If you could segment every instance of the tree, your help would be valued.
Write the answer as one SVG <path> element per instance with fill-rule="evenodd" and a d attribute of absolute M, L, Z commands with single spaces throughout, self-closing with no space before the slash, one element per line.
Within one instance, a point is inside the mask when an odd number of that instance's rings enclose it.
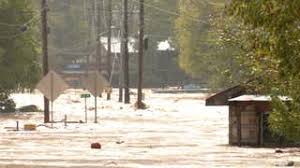
<path fill-rule="evenodd" d="M 276 0 L 246 1 L 242 0 L 233 0 L 228 6 L 228 12 L 249 29 L 246 34 L 247 40 L 243 45 L 245 50 L 252 60 L 251 68 L 255 70 L 254 73 L 262 75 L 260 88 L 261 87 L 273 95 L 273 113 L 271 113 L 270 122 L 272 128 L 275 133 L 282 135 L 291 140 L 299 139 L 300 137 L 298 124 L 300 120 L 300 86 L 300 50 L 300 33 L 299 29 L 300 17 L 300 1 L 296 0 L 288 0 L 284 1 Z M 289 96 L 291 99 L 289 103 L 281 101 L 278 97 L 280 95 Z"/>
<path fill-rule="evenodd" d="M 156 72 L 160 71 L 157 66 L 156 60 L 157 55 L 157 49 L 158 43 L 167 40 L 174 46 L 174 38 L 175 40 L 174 28 L 175 20 L 177 16 L 177 0 L 163 0 L 157 1 L 149 0 L 145 0 L 145 36 L 148 40 L 147 48 L 144 53 L 145 55 L 144 60 L 145 64 L 144 65 L 144 80 L 145 86 L 156 86 L 161 83 L 166 83 L 166 79 L 160 74 L 158 76 Z M 177 60 L 170 60 L 170 65 Z"/>
<path fill-rule="evenodd" d="M 182 0 L 178 2 L 178 6 L 180 15 L 176 20 L 175 31 L 177 45 L 180 51 L 179 62 L 180 67 L 186 72 L 196 78 L 208 83 L 213 88 L 226 88 L 239 83 L 244 80 L 244 75 L 248 73 L 246 66 L 241 66 L 238 56 L 242 53 L 237 42 L 236 44 L 236 39 L 241 38 L 237 36 L 233 37 L 230 34 L 238 35 L 233 31 L 241 28 L 236 24 L 235 20 L 228 19 L 224 14 L 225 0 L 202 1 L 194 0 Z"/>
<path fill-rule="evenodd" d="M 2 14 L 0 17 L 0 87 L 1 98 L 0 103 L 1 106 L 0 111 L 10 111 L 14 109 L 12 102 L 8 100 L 8 95 L 14 91 L 20 89 L 28 88 L 32 89 L 39 79 L 41 70 L 38 60 L 39 48 L 39 41 L 37 40 L 35 23 L 38 21 L 40 13 L 36 12 L 30 0 L 2 0 L 0 3 L 0 13 Z"/>
<path fill-rule="evenodd" d="M 95 30 L 95 26 L 91 26 L 92 19 L 94 19 L 94 13 L 92 5 L 95 1 L 77 0 L 62 0 L 58 1 L 47 1 L 50 9 L 49 14 L 49 25 L 50 29 L 49 42 L 49 53 L 51 56 L 49 59 L 50 67 L 53 69 L 58 70 L 62 69 L 64 65 L 72 63 L 70 60 L 74 60 L 74 57 L 84 57 L 83 53 L 91 53 L 92 51 L 91 46 L 96 43 L 96 36 L 93 34 Z"/>

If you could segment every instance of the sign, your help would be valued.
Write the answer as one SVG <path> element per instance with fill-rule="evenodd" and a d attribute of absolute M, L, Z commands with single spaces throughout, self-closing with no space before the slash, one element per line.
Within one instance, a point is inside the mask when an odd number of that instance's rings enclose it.
<path fill-rule="evenodd" d="M 85 106 L 85 123 L 87 123 L 87 98 L 90 98 L 92 96 L 89 94 L 81 94 L 81 98 L 84 98 Z"/>
<path fill-rule="evenodd" d="M 41 92 L 42 92 L 45 97 L 52 102 L 59 97 L 59 95 L 63 93 L 63 91 L 64 91 L 69 88 L 69 87 L 60 76 L 53 71 L 49 71 L 49 73 L 37 84 L 36 88 Z"/>
<path fill-rule="evenodd" d="M 92 96 L 89 94 L 81 94 L 81 98 L 90 98 Z"/>
<path fill-rule="evenodd" d="M 88 73 L 86 77 L 83 80 L 83 85 L 92 95 L 96 97 L 101 93 L 102 93 L 104 89 L 109 88 L 110 88 L 110 85 L 108 81 L 98 72 L 90 72 L 92 73 Z"/>
<path fill-rule="evenodd" d="M 83 86 L 94 96 L 95 104 L 95 121 L 93 122 L 97 123 L 97 97 L 102 93 L 104 89 L 109 88 L 110 88 L 110 84 L 109 83 L 100 73 L 96 71 L 97 72 L 92 72 L 87 74 L 87 75 L 83 80 Z M 86 120 L 87 122 L 87 117 Z"/>

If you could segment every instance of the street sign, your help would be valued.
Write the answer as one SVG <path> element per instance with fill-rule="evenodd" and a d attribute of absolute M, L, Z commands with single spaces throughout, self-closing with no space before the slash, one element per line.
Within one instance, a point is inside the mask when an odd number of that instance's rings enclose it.
<path fill-rule="evenodd" d="M 69 88 L 69 87 L 60 76 L 53 71 L 49 71 L 49 73 L 37 84 L 36 88 L 41 92 L 42 92 L 45 97 L 52 102 L 59 97 L 59 95 L 63 93 L 63 91 L 64 91 Z"/>
<path fill-rule="evenodd" d="M 92 96 L 89 94 L 81 94 L 81 98 L 90 98 Z"/>
<path fill-rule="evenodd" d="M 92 96 L 90 94 L 84 93 L 86 94 L 81 94 L 80 97 L 83 98 L 84 98 L 85 106 L 85 123 L 87 123 L 87 117 L 88 119 L 87 114 L 87 98 L 90 98 Z"/>
<path fill-rule="evenodd" d="M 36 88 L 43 93 L 43 94 L 47 99 L 51 101 L 51 117 L 52 123 L 54 122 L 53 113 L 53 103 L 59 96 L 61 94 L 67 89 L 69 88 L 69 87 L 60 76 L 53 71 L 49 71 L 47 75 L 44 77 L 42 79 L 37 85 Z"/>
<path fill-rule="evenodd" d="M 84 78 L 83 82 L 82 82 L 85 88 L 94 96 L 95 106 L 95 121 L 93 122 L 97 123 L 97 97 L 102 93 L 104 89 L 109 88 L 110 88 L 110 85 L 108 81 L 98 72 L 90 72 L 92 73 L 88 73 L 86 77 Z"/>
<path fill-rule="evenodd" d="M 85 78 L 83 78 L 83 82 L 82 82 L 84 86 L 92 95 L 97 97 L 98 95 L 102 93 L 104 89 L 109 88 L 110 88 L 110 85 L 108 81 L 98 72 L 91 72 L 90 74 L 89 72 Z"/>

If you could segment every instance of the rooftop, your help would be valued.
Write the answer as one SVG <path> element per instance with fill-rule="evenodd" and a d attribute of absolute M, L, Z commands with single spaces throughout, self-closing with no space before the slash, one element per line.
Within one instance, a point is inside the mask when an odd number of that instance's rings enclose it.
<path fill-rule="evenodd" d="M 261 95 L 243 95 L 238 97 L 230 99 L 229 100 L 230 102 L 237 101 L 270 101 L 272 100 L 271 96 Z M 278 97 L 283 101 L 287 101 L 292 100 L 289 97 L 283 96 Z"/>

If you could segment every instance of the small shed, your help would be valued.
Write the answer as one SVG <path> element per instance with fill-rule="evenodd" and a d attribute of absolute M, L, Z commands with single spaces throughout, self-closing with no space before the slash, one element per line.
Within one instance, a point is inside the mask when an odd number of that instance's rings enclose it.
<path fill-rule="evenodd" d="M 240 85 L 236 85 L 236 86 L 229 88 L 223 91 L 217 93 L 211 96 L 206 99 L 206 106 L 221 106 L 228 105 L 228 100 L 232 98 L 240 96 L 246 93 L 246 90 L 244 86 Z"/>
<path fill-rule="evenodd" d="M 271 110 L 271 96 L 249 95 L 243 95 L 229 100 L 229 145 L 236 145 L 241 146 L 245 145 L 252 146 L 277 146 L 281 144 L 282 140 L 280 136 L 273 135 L 270 131 L 268 121 L 269 114 Z M 288 98 L 282 96 L 281 100 L 288 101 Z"/>

